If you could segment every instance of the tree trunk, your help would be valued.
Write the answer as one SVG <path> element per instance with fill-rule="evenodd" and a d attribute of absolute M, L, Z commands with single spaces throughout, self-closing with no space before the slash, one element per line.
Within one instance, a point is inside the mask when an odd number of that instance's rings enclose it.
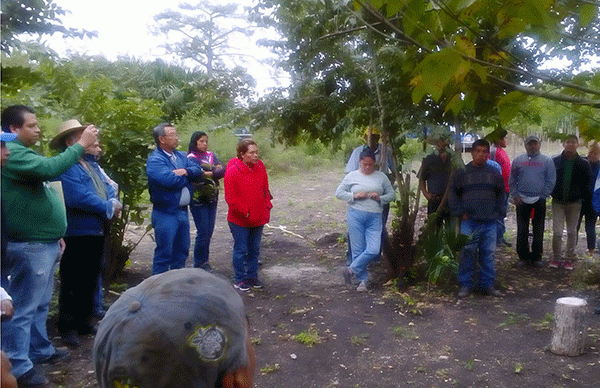
<path fill-rule="evenodd" d="M 585 319 L 585 314 L 587 310 L 587 302 L 583 299 L 572 297 L 564 297 L 557 300 L 555 305 L 554 328 L 551 344 L 551 351 L 556 354 L 571 356 L 578 356 L 584 352 L 586 332 Z"/>

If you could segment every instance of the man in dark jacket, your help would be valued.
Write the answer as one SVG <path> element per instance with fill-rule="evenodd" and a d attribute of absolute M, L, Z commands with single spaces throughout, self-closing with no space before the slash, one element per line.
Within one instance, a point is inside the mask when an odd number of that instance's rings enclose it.
<path fill-rule="evenodd" d="M 558 268 L 562 265 L 565 269 L 573 270 L 572 262 L 575 258 L 575 248 L 577 233 L 577 224 L 581 211 L 582 201 L 591 201 L 591 169 L 589 163 L 578 155 L 577 150 L 579 142 L 577 135 L 568 135 L 563 143 L 564 151 L 553 159 L 556 169 L 556 184 L 552 193 L 553 229 L 553 237 L 552 241 L 553 257 L 550 267 Z M 565 260 L 561 262 L 562 254 L 562 238 L 565 221 L 567 229 L 567 246 L 565 256 Z"/>
<path fill-rule="evenodd" d="M 473 159 L 464 169 L 457 172 L 450 191 L 450 209 L 453 215 L 462 218 L 460 232 L 465 235 L 471 236 L 461 253 L 458 278 L 460 285 L 458 297 L 463 298 L 469 295 L 472 291 L 474 284 L 475 261 L 478 260 L 481 271 L 479 279 L 481 289 L 485 294 L 499 297 L 503 294 L 494 287 L 495 273 L 493 253 L 496 247 L 497 229 L 496 221 L 504 211 L 503 203 L 505 194 L 504 181 L 499 171 L 486 163 L 489 155 L 490 147 L 488 140 L 480 139 L 474 142 L 472 151 Z"/>
<path fill-rule="evenodd" d="M 189 252 L 190 238 L 188 208 L 193 190 L 188 178 L 193 180 L 204 176 L 201 167 L 188 159 L 184 153 L 176 150 L 178 143 L 178 136 L 175 127 L 167 122 L 158 125 L 153 129 L 153 133 L 157 147 L 150 155 L 147 160 L 146 172 L 148 177 L 150 199 L 153 205 L 151 220 L 155 233 L 156 248 L 154 254 L 152 273 L 157 274 L 173 269 L 183 268 Z"/>

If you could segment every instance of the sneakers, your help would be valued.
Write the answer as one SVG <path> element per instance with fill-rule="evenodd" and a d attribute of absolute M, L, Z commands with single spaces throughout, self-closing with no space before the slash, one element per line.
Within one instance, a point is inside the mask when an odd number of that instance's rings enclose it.
<path fill-rule="evenodd" d="M 573 270 L 573 266 L 571 261 L 567 260 L 566 260 L 561 263 L 561 262 L 557 260 L 553 260 L 549 265 L 550 268 L 560 268 L 561 266 L 566 270 Z"/>
<path fill-rule="evenodd" d="M 367 282 L 365 281 L 361 281 L 358 286 L 356 290 L 358 292 L 366 292 L 368 291 L 367 286 Z"/>
<path fill-rule="evenodd" d="M 345 284 L 352 284 L 355 278 L 355 276 L 354 274 L 349 268 L 345 267 L 342 272 Z"/>
<path fill-rule="evenodd" d="M 461 286 L 457 294 L 458 298 L 464 298 L 470 295 L 472 291 L 470 288 L 465 286 Z"/>
<path fill-rule="evenodd" d="M 564 261 L 563 264 L 563 268 L 566 270 L 573 270 L 573 266 L 571 261 Z"/>
<path fill-rule="evenodd" d="M 249 287 L 257 289 L 261 289 L 263 288 L 263 284 L 256 278 L 251 278 L 253 279 L 248 279 L 247 278 L 246 283 Z"/>
<path fill-rule="evenodd" d="M 250 290 L 250 284 L 249 286 L 246 280 L 244 280 L 238 283 L 234 283 L 234 286 L 235 288 L 240 290 L 241 291 L 246 291 Z"/>
<path fill-rule="evenodd" d="M 65 348 L 57 348 L 52 356 L 38 362 L 35 362 L 35 364 L 55 364 L 61 362 L 65 362 L 70 360 L 70 352 Z"/>
<path fill-rule="evenodd" d="M 45 376 L 41 375 L 33 368 L 27 372 L 23 375 L 16 379 L 19 387 L 30 388 L 44 387 L 49 384 L 49 380 Z"/>
<path fill-rule="evenodd" d="M 495 297 L 502 297 L 505 295 L 494 287 L 489 287 L 483 292 L 487 295 Z"/>

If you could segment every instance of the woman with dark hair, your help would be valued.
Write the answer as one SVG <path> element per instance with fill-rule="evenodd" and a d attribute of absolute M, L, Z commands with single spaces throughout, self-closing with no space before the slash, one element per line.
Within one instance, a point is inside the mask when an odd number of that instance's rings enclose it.
<path fill-rule="evenodd" d="M 252 288 L 262 288 L 262 284 L 258 279 L 258 263 L 263 226 L 269 222 L 272 205 L 267 173 L 263 164 L 258 158 L 258 148 L 253 139 L 242 139 L 237 146 L 237 157 L 230 160 L 228 164 L 224 179 L 225 199 L 229 207 L 227 220 L 234 240 L 233 257 L 233 266 L 235 274 L 235 288 L 246 291 Z"/>
<path fill-rule="evenodd" d="M 395 192 L 389 180 L 385 174 L 375 169 L 375 155 L 371 150 L 367 149 L 360 153 L 359 160 L 359 169 L 351 172 L 346 175 L 334 193 L 337 198 L 348 202 L 347 220 L 352 256 L 352 261 L 348 268 L 345 268 L 344 276 L 347 284 L 354 280 L 359 284 L 357 290 L 361 292 L 367 291 L 368 279 L 367 265 L 379 254 L 382 234 L 382 216 L 383 206 L 389 203 L 395 199 Z"/>
<path fill-rule="evenodd" d="M 194 249 L 194 267 L 201 268 L 210 272 L 212 269 L 209 263 L 209 247 L 215 224 L 218 200 L 218 182 L 225 174 L 225 170 L 220 161 L 214 153 L 208 151 L 208 136 L 205 132 L 197 131 L 192 134 L 188 148 L 188 158 L 202 167 L 204 175 L 200 182 L 192 183 L 194 187 L 194 191 L 192 199 L 190 203 L 190 210 L 192 214 L 197 231 Z"/>

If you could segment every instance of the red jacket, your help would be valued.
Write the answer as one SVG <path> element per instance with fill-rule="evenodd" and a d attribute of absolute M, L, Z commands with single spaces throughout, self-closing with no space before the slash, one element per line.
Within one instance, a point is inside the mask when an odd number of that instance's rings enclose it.
<path fill-rule="evenodd" d="M 246 165 L 239 158 L 234 158 L 229 161 L 226 170 L 224 180 L 225 199 L 229 207 L 227 220 L 239 226 L 246 227 L 255 227 L 263 225 L 269 222 L 270 218 L 270 210 L 272 207 L 267 174 L 264 165 L 260 160 L 251 168 Z"/>

